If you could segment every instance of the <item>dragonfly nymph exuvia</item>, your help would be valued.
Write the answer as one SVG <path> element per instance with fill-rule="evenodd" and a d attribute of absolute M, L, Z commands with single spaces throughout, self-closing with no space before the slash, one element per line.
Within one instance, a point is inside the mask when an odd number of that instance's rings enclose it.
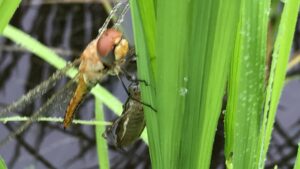
<path fill-rule="evenodd" d="M 128 95 L 129 95 L 127 100 L 123 106 L 123 111 L 121 115 L 121 116 L 114 120 L 112 125 L 107 127 L 105 131 L 102 135 L 108 142 L 110 144 L 119 148 L 127 146 L 131 144 L 139 138 L 144 129 L 146 125 L 146 122 L 144 117 L 144 113 L 143 104 L 141 101 L 141 96 L 140 89 L 137 83 L 132 83 L 128 88 Z"/>
<path fill-rule="evenodd" d="M 40 108 L 30 117 L 30 119 L 23 124 L 14 132 L 0 142 L 0 146 L 16 135 L 20 133 L 31 124 L 31 122 L 35 120 L 43 114 L 47 112 L 47 114 L 60 113 L 65 113 L 64 122 L 63 121 L 64 128 L 67 128 L 72 122 L 73 117 L 76 110 L 85 97 L 89 92 L 91 88 L 101 81 L 106 75 L 119 75 L 122 71 L 122 67 L 125 62 L 125 59 L 128 54 L 129 48 L 128 41 L 123 37 L 123 33 L 115 27 L 107 29 L 108 22 L 112 17 L 113 13 L 110 13 L 110 15 L 101 29 L 100 28 L 99 35 L 95 39 L 91 41 L 83 51 L 79 59 L 75 60 L 73 63 L 69 64 L 63 69 L 58 71 L 46 81 L 39 85 L 17 101 L 0 111 L 1 117 L 9 112 L 12 112 L 18 110 L 31 102 L 36 98 L 41 96 L 54 86 L 56 82 L 62 77 L 64 73 L 74 66 L 78 66 L 79 71 L 75 78 L 71 80 L 61 89 L 55 94 Z M 128 2 L 122 10 L 122 15 L 124 15 L 128 8 Z M 116 11 L 121 5 L 115 6 L 112 11 Z M 123 16 L 120 16 L 116 23 L 121 22 Z"/>

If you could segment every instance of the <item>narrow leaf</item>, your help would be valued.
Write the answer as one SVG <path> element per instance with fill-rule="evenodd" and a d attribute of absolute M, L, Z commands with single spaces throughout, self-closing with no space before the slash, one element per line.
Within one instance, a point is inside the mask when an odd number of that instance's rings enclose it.
<path fill-rule="evenodd" d="M 102 134 L 105 130 L 105 126 L 101 125 L 96 125 L 95 133 L 96 137 L 97 155 L 98 153 L 99 168 L 102 169 L 109 169 L 109 160 L 108 147 L 105 139 L 101 136 Z M 100 99 L 96 98 L 95 99 L 95 117 L 97 121 L 104 121 L 104 113 L 102 103 Z"/>
<path fill-rule="evenodd" d="M 261 120 L 261 115 L 264 98 L 265 80 L 265 70 L 266 44 L 268 20 L 270 1 L 241 1 L 242 5 L 240 13 L 239 28 L 236 33 L 235 46 L 235 50 L 230 64 L 231 68 L 229 77 L 227 110 L 225 116 L 225 153 L 227 164 L 227 168 L 233 168 L 237 169 L 242 168 L 244 169 L 257 167 L 257 150 Z"/>
<path fill-rule="evenodd" d="M 264 115 L 263 126 L 261 130 L 261 144 L 259 158 L 259 167 L 263 169 L 266 154 L 269 146 L 274 122 L 277 109 L 279 101 L 281 95 L 285 80 L 285 76 L 293 37 L 299 9 L 300 0 L 289 0 L 285 2 L 283 12 L 279 26 L 278 34 L 275 42 L 274 51 L 272 57 L 272 62 L 270 76 L 268 84 L 267 93 L 264 109 Z"/>
<path fill-rule="evenodd" d="M 157 1 L 157 19 L 156 23 L 157 34 L 156 39 L 157 61 L 156 98 L 158 122 L 160 141 L 163 163 L 161 168 L 188 168 L 198 169 L 209 168 L 214 138 L 221 109 L 230 58 L 234 48 L 233 46 L 239 17 L 240 2 L 224 0 L 220 1 L 206 1 L 192 0 L 188 2 L 179 0 L 167 0 L 163 1 Z"/>
<path fill-rule="evenodd" d="M 21 1 L 22 0 L 0 0 L 0 9 L 1 13 L 0 20 L 0 33 L 1 35 L 4 29 L 8 24 L 15 11 L 19 5 Z"/>
<path fill-rule="evenodd" d="M 298 143 L 298 148 L 297 155 L 294 167 L 294 169 L 300 169 L 300 147 Z"/>
<path fill-rule="evenodd" d="M 143 102 L 149 104 L 156 109 L 155 97 L 156 93 L 155 88 L 156 85 L 155 80 L 155 68 L 154 70 L 156 60 L 155 47 L 155 36 L 156 30 L 155 20 L 154 5 L 151 0 L 142 0 L 138 1 L 132 0 L 134 1 L 130 1 L 131 5 L 131 9 L 133 22 L 133 27 L 137 58 L 138 74 L 138 78 L 146 81 L 149 84 L 140 83 L 142 93 L 142 98 Z M 144 106 L 145 113 L 146 117 L 146 123 L 148 136 L 151 135 L 151 137 L 148 137 L 149 144 L 153 146 L 149 146 L 151 159 L 153 168 L 160 168 L 162 158 L 159 152 L 161 151 L 160 146 L 159 136 L 157 131 L 159 130 L 157 122 L 157 112 L 153 111 L 146 106 Z"/>
<path fill-rule="evenodd" d="M 0 156 L 0 169 L 7 169 L 7 167 L 3 158 Z"/>

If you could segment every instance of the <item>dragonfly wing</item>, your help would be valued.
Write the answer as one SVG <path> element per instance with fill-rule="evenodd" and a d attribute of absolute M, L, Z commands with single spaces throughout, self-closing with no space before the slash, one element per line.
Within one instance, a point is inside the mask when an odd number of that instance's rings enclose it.
<path fill-rule="evenodd" d="M 33 89 L 32 89 L 24 95 L 21 98 L 0 111 L 0 116 L 2 116 L 10 112 L 20 110 L 29 104 L 33 102 L 36 98 L 40 97 L 48 91 L 55 86 L 56 82 L 64 76 L 67 71 L 75 65 L 79 63 L 78 62 L 76 59 L 73 63 L 67 64 L 68 65 L 60 70 L 57 70 L 51 77 L 44 81 Z"/>
<path fill-rule="evenodd" d="M 40 108 L 40 112 L 43 114 L 45 114 L 48 116 L 50 116 L 54 114 L 63 114 L 66 110 L 71 99 L 74 94 L 77 84 L 75 80 L 71 80 L 61 89 L 58 92 L 51 96 L 49 100 Z"/>
<path fill-rule="evenodd" d="M 0 147 L 2 146 L 17 135 L 24 131 L 25 129 L 29 127 L 32 122 L 37 120 L 41 115 L 45 114 L 50 115 L 56 113 L 61 113 L 65 112 L 72 97 L 76 88 L 76 82 L 73 80 L 71 80 L 62 88 L 56 93 L 50 97 L 50 98 L 44 105 L 31 115 L 30 119 L 27 121 L 23 123 L 12 133 L 11 133 L 6 137 L 0 141 Z"/>

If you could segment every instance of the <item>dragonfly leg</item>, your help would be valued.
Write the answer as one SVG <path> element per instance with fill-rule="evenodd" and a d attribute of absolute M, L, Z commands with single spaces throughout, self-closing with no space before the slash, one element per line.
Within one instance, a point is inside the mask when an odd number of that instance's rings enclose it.
<path fill-rule="evenodd" d="M 141 101 L 142 100 L 137 99 L 132 96 L 129 95 L 130 99 L 134 100 L 145 106 L 150 108 L 151 109 L 155 112 L 157 112 L 157 110 L 153 107 L 151 107 L 153 106 L 149 104 Z"/>
<path fill-rule="evenodd" d="M 127 80 L 133 83 L 140 83 L 138 82 L 143 83 L 147 86 L 149 86 L 149 83 L 145 80 L 139 79 L 135 77 L 137 76 L 132 75 L 125 70 L 123 68 L 122 71 L 125 76 Z"/>
<path fill-rule="evenodd" d="M 122 86 L 127 94 L 127 95 L 131 95 L 130 94 L 127 88 L 122 79 L 118 74 L 117 76 L 120 81 L 122 85 Z"/>
<path fill-rule="evenodd" d="M 145 106 L 149 107 L 151 109 L 155 112 L 156 112 L 158 111 L 149 104 L 145 103 L 140 100 L 136 98 L 131 95 L 123 81 L 120 77 L 121 76 L 117 75 L 118 79 L 120 80 L 123 87 L 130 99 L 132 99 L 144 105 Z M 133 81 L 129 86 L 133 85 L 134 84 L 138 84 L 138 81 Z"/>

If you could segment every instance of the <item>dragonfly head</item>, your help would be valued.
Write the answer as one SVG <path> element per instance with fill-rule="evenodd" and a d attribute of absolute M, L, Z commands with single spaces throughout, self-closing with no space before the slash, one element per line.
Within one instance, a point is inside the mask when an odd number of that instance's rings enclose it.
<path fill-rule="evenodd" d="M 123 38 L 122 33 L 114 28 L 110 28 L 103 32 L 97 43 L 97 50 L 102 62 L 105 66 L 110 67 L 114 66 L 117 63 L 123 63 L 125 62 L 125 58 L 129 50 L 129 45 L 127 40 Z"/>
<path fill-rule="evenodd" d="M 102 137 L 107 140 L 107 142 L 111 145 L 117 145 L 117 136 L 116 132 L 117 126 L 115 125 L 110 125 L 112 126 L 108 126 L 104 132 L 102 133 Z"/>
<path fill-rule="evenodd" d="M 138 83 L 131 83 L 129 87 L 128 86 L 128 91 L 131 97 L 132 96 L 133 98 L 140 99 L 141 94 L 140 90 L 139 85 Z"/>

